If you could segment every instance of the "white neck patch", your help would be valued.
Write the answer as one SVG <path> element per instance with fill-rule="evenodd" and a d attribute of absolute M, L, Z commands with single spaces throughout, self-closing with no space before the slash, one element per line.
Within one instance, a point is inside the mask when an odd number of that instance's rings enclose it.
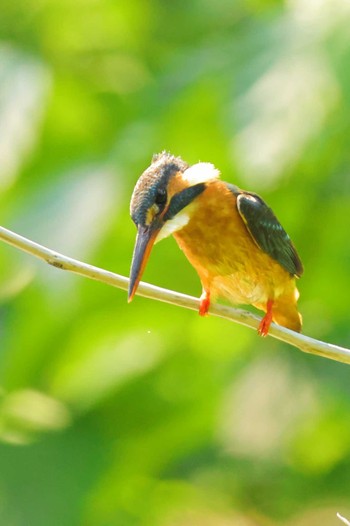
<path fill-rule="evenodd" d="M 189 223 L 190 217 L 189 211 L 181 210 L 176 216 L 171 219 L 166 221 L 161 229 L 157 235 L 155 243 L 157 243 L 161 240 L 169 236 L 177 231 L 181 229 Z"/>
<path fill-rule="evenodd" d="M 182 175 L 183 179 L 187 181 L 191 187 L 192 186 L 199 183 L 203 183 L 220 177 L 220 173 L 218 169 L 216 169 L 214 165 L 210 163 L 200 162 L 188 168 Z"/>

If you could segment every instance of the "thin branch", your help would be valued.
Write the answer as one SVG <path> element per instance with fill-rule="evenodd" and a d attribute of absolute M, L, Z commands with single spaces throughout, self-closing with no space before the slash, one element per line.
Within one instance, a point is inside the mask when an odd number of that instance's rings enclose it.
<path fill-rule="evenodd" d="M 337 517 L 345 524 L 348 526 L 350 526 L 350 522 L 344 517 L 339 513 L 337 513 Z"/>
<path fill-rule="evenodd" d="M 94 280 L 122 289 L 127 290 L 129 282 L 128 278 L 79 261 L 68 257 L 38 244 L 0 226 L 0 240 L 5 242 L 44 261 L 57 268 L 75 273 Z M 295 332 L 275 324 L 271 324 L 269 335 L 296 347 L 304 352 L 324 357 L 340 362 L 350 364 L 350 350 L 345 348 L 323 342 Z M 194 310 L 199 310 L 199 299 L 176 292 L 171 291 L 141 282 L 138 288 L 137 295 Z M 249 312 L 219 304 L 215 304 L 210 307 L 210 314 L 256 329 L 260 322 L 260 318 Z"/>

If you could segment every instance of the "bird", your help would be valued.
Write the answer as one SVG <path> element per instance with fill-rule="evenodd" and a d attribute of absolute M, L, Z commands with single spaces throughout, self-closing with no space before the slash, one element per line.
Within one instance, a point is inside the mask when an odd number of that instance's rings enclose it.
<path fill-rule="evenodd" d="M 258 327 L 258 335 L 267 336 L 272 321 L 291 330 L 301 332 L 302 318 L 298 311 L 297 302 L 299 295 L 295 280 L 303 274 L 303 265 L 290 238 L 271 209 L 259 195 L 221 180 L 219 170 L 211 163 L 201 162 L 191 165 L 165 151 L 153 156 L 151 164 L 142 174 L 135 185 L 130 204 L 130 215 L 137 228 L 137 233 L 131 265 L 128 295 L 129 302 L 133 299 L 154 244 L 171 235 L 199 275 L 202 286 L 199 310 L 201 316 L 207 316 L 211 303 L 221 298 L 234 305 L 252 305 L 265 313 Z"/>

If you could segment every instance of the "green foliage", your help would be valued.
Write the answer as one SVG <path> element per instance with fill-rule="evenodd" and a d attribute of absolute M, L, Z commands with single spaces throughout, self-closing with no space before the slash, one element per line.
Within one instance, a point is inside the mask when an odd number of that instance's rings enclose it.
<path fill-rule="evenodd" d="M 169 2 L 135 0 L 128 2 L 5 0 L 2 4 L 0 26 L 0 196 L 1 224 L 23 235 L 73 257 L 128 275 L 135 233 L 127 208 L 134 184 L 154 153 L 166 149 L 190 162 L 211 161 L 221 170 L 225 180 L 262 194 L 275 211 L 299 249 L 306 271 L 299 283 L 305 334 L 349 347 L 349 226 L 350 16 L 347 0 L 264 2 L 260 0 Z M 350 388 L 348 367 L 310 356 L 219 319 L 201 319 L 194 313 L 137 298 L 128 306 L 125 293 L 46 266 L 2 244 L 0 263 L 0 523 L 8 526 L 195 526 L 274 524 L 336 524 L 335 511 L 350 517 Z M 201 294 L 198 277 L 170 238 L 155 247 L 144 280 L 194 295 Z"/>

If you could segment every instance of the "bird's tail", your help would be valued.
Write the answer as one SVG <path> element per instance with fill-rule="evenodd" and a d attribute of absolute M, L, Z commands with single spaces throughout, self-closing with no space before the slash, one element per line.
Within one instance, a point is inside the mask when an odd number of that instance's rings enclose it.
<path fill-rule="evenodd" d="M 273 307 L 273 321 L 280 325 L 297 332 L 301 332 L 302 324 L 302 316 L 298 311 L 295 297 L 289 297 L 282 296 L 275 301 Z"/>

